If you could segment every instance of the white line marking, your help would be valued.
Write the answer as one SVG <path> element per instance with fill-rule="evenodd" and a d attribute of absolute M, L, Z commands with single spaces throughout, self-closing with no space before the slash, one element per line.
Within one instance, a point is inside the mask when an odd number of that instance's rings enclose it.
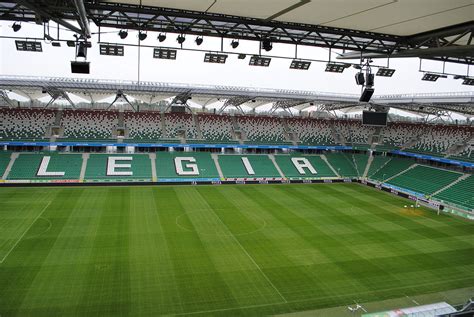
<path fill-rule="evenodd" d="M 52 202 L 51 200 L 41 211 L 40 213 L 28 227 L 24 232 L 13 246 L 3 258 L 0 262 L 1 265 L 4 261 L 15 248 L 25 235 L 36 222 L 42 215 L 47 208 L 49 207 Z"/>
<path fill-rule="evenodd" d="M 230 229 L 228 227 L 220 218 L 214 211 L 211 206 L 210 210 L 211 209 L 214 214 L 217 218 L 222 224 L 230 233 L 230 235 L 229 236 L 233 238 L 236 243 L 237 243 L 247 256 L 253 263 L 258 269 L 267 281 L 279 295 L 283 300 L 285 304 L 289 302 L 286 299 L 271 281 L 268 277 L 262 270 L 258 264 L 257 264 L 253 258 L 242 245 L 238 240 L 232 233 Z"/>

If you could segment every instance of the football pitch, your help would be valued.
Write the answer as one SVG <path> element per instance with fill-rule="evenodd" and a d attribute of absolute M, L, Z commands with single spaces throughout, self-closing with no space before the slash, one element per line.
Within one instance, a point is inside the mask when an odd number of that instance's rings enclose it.
<path fill-rule="evenodd" d="M 104 187 L 0 188 L 0 316 L 111 316 L 204 315 L 241 316 L 281 314 L 397 298 L 408 298 L 422 294 L 439 294 L 448 290 L 474 287 L 474 228 L 472 222 L 442 215 L 422 208 L 403 208 L 409 201 L 357 184 L 292 184 L 288 185 L 255 185 Z"/>

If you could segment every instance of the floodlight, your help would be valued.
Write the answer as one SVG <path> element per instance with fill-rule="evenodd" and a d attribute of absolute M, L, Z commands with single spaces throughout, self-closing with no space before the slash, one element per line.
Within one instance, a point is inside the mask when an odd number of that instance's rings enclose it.
<path fill-rule="evenodd" d="M 199 47 L 203 42 L 203 38 L 202 36 L 198 36 L 195 40 L 196 43 Z"/>
<path fill-rule="evenodd" d="M 121 39 L 124 39 L 128 36 L 128 32 L 125 30 L 120 30 L 118 34 Z"/>
<path fill-rule="evenodd" d="M 434 82 L 438 80 L 438 78 L 447 78 L 447 76 L 445 75 L 433 73 L 425 73 L 422 78 L 421 80 L 425 81 L 429 81 Z"/>
<path fill-rule="evenodd" d="M 166 40 L 166 34 L 162 33 L 160 33 L 157 38 L 159 41 L 160 42 L 162 42 Z"/>
<path fill-rule="evenodd" d="M 42 52 L 42 47 L 41 42 L 31 41 L 27 41 L 15 40 L 16 48 L 19 51 Z"/>
<path fill-rule="evenodd" d="M 365 78 L 363 73 L 361 72 L 360 72 L 355 75 L 356 84 L 359 85 L 363 86 L 365 83 Z"/>
<path fill-rule="evenodd" d="M 241 59 L 242 60 L 246 58 L 246 54 L 238 54 L 238 59 Z"/>
<path fill-rule="evenodd" d="M 154 48 L 154 50 L 153 57 L 159 59 L 167 59 L 174 60 L 176 59 L 177 51 L 177 50 L 170 49 Z"/>
<path fill-rule="evenodd" d="M 100 55 L 120 56 L 124 56 L 124 46 L 119 45 L 105 44 L 101 44 L 100 47 Z"/>
<path fill-rule="evenodd" d="M 67 41 L 67 46 L 70 47 L 75 47 L 75 42 L 73 41 Z"/>
<path fill-rule="evenodd" d="M 272 49 L 272 43 L 270 39 L 266 38 L 262 40 L 262 48 L 266 51 L 271 51 Z"/>
<path fill-rule="evenodd" d="M 185 36 L 181 35 L 180 34 L 177 38 L 177 42 L 180 44 L 184 43 L 185 39 Z"/>
<path fill-rule="evenodd" d="M 462 83 L 462 85 L 472 85 L 470 86 L 474 85 L 474 78 L 471 78 L 468 77 L 464 78 L 464 79 Z"/>
<path fill-rule="evenodd" d="M 360 99 L 358 100 L 361 102 L 369 102 L 374 92 L 374 89 L 372 88 L 365 88 L 361 95 Z"/>
<path fill-rule="evenodd" d="M 328 72 L 342 73 L 346 68 L 350 67 L 350 65 L 339 63 L 333 63 L 329 62 L 331 63 L 327 63 L 325 71 Z"/>
<path fill-rule="evenodd" d="M 14 32 L 18 32 L 21 28 L 21 24 L 17 22 L 14 22 L 13 26 L 12 24 L 12 28 Z"/>
<path fill-rule="evenodd" d="M 147 37 L 147 33 L 145 32 L 139 31 L 138 37 L 140 41 L 142 41 L 146 39 Z"/>
<path fill-rule="evenodd" d="M 395 71 L 395 69 L 385 68 L 379 68 L 376 74 L 377 76 L 386 77 L 392 77 Z"/>
<path fill-rule="evenodd" d="M 296 59 L 292 61 L 290 65 L 290 69 L 308 70 L 311 64 L 311 62 L 307 61 L 296 60 Z"/>
<path fill-rule="evenodd" d="M 89 74 L 90 72 L 90 64 L 89 62 L 81 61 L 71 61 L 71 72 L 74 73 Z"/>
<path fill-rule="evenodd" d="M 271 61 L 271 58 L 267 58 L 256 55 L 255 55 L 251 57 L 249 63 L 250 66 L 257 66 L 268 67 Z"/>
<path fill-rule="evenodd" d="M 56 41 L 52 42 L 51 41 L 51 45 L 54 47 L 61 47 L 61 43 Z"/>
<path fill-rule="evenodd" d="M 232 40 L 231 44 L 230 44 L 233 49 L 236 49 L 239 45 L 239 41 L 235 40 Z"/>
<path fill-rule="evenodd" d="M 204 58 L 204 62 L 209 63 L 216 63 L 223 64 L 225 63 L 228 56 L 229 55 L 222 54 L 206 53 Z"/>

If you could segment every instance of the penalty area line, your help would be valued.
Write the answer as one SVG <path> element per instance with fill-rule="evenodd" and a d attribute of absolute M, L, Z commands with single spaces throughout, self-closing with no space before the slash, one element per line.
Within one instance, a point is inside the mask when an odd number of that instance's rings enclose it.
<path fill-rule="evenodd" d="M 4 261 L 15 248 L 25 235 L 31 228 L 42 215 L 47 208 L 49 207 L 52 202 L 53 201 L 49 201 L 47 205 L 43 208 L 39 214 L 34 220 L 23 233 L 20 237 L 12 247 L 2 259 L 1 261 L 0 259 L 0 263 L 1 265 Z"/>

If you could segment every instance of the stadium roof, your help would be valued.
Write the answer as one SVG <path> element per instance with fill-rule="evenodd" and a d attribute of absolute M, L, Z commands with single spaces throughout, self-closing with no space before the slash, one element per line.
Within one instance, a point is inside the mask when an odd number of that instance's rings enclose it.
<path fill-rule="evenodd" d="M 316 105 L 320 111 L 340 110 L 344 112 L 359 110 L 373 105 L 394 108 L 415 113 L 434 115 L 449 112 L 459 113 L 469 117 L 474 117 L 474 92 L 443 93 L 429 94 L 399 94 L 374 96 L 371 104 L 358 104 L 359 95 L 278 89 L 238 87 L 230 86 L 178 84 L 169 83 L 122 81 L 90 79 L 59 78 L 8 76 L 0 76 L 0 97 L 10 103 L 6 91 L 12 92 L 32 100 L 36 100 L 49 95 L 53 101 L 59 98 L 67 99 L 71 94 L 92 102 L 116 96 L 129 96 L 145 104 L 157 104 L 160 100 L 187 101 L 190 96 L 193 102 L 204 108 L 219 101 L 223 102 L 221 108 L 247 106 L 254 109 L 271 103 L 273 111 L 284 109 L 303 110 Z"/>
<path fill-rule="evenodd" d="M 75 6 L 71 6 L 70 1 L 60 0 L 55 1 L 43 0 L 0 1 L 0 20 L 25 21 L 54 21 L 85 36 L 90 36 L 89 20 L 102 27 L 156 31 L 253 40 L 260 41 L 267 38 L 274 42 L 325 47 L 344 50 L 346 54 L 340 58 L 359 58 L 361 51 L 365 56 L 378 57 L 420 57 L 431 59 L 472 64 L 474 56 L 474 46 L 472 42 L 474 27 L 473 17 L 474 3 L 470 0 L 370 0 L 348 1 L 314 0 L 205 0 L 198 1 L 188 0 L 99 1 L 95 0 L 74 0 Z M 71 19 L 77 22 L 80 28 L 70 23 Z"/>

